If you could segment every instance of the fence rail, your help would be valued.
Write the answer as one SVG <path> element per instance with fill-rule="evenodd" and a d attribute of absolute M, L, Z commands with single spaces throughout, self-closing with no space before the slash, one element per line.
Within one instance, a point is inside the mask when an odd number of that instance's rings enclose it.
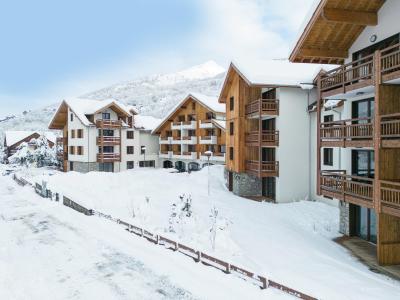
<path fill-rule="evenodd" d="M 317 300 L 317 298 L 310 296 L 264 277 L 220 259 L 195 249 L 164 236 L 153 233 L 150 231 L 113 217 L 111 215 L 107 214 L 87 208 L 73 201 L 67 197 L 63 196 L 63 203 L 64 205 L 88 216 L 96 215 L 97 216 L 109 220 L 125 227 L 127 231 L 135 234 L 153 243 L 183 254 L 194 259 L 194 261 L 203 263 L 204 265 L 211 266 L 220 270 L 227 274 L 234 273 L 242 278 L 255 284 L 262 289 L 273 288 L 278 289 L 284 292 L 301 299 L 310 300 Z M 28 182 L 22 178 L 17 178 L 14 173 L 13 179 L 18 182 Z"/>

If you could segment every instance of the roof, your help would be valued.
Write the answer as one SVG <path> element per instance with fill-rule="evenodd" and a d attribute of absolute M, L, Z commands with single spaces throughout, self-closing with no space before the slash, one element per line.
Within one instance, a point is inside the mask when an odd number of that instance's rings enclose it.
<path fill-rule="evenodd" d="M 224 120 L 218 120 L 214 119 L 213 118 L 212 123 L 222 130 L 224 130 L 225 132 L 226 126 L 226 121 Z"/>
<path fill-rule="evenodd" d="M 218 98 L 216 97 L 209 96 L 198 93 L 191 93 L 187 96 L 181 101 L 174 106 L 166 116 L 166 117 L 162 119 L 152 132 L 152 134 L 155 134 L 157 130 L 159 130 L 172 116 L 176 111 L 178 111 L 181 106 L 190 99 L 191 99 L 197 102 L 207 108 L 214 113 L 225 114 L 225 105 L 218 102 Z"/>
<path fill-rule="evenodd" d="M 143 130 L 149 130 L 151 131 L 155 129 L 160 122 L 162 120 L 151 116 L 148 116 L 136 115 L 134 119 L 134 126 L 136 129 Z"/>
<path fill-rule="evenodd" d="M 60 129 L 55 125 L 57 116 L 64 114 L 64 119 L 66 115 L 65 111 L 68 106 L 75 114 L 80 121 L 86 126 L 94 125 L 89 121 L 86 115 L 92 115 L 100 112 L 105 109 L 109 107 L 113 107 L 123 114 L 127 116 L 131 115 L 130 110 L 134 107 L 124 105 L 124 104 L 114 99 L 101 100 L 97 100 L 81 98 L 70 98 L 63 100 L 58 109 L 51 120 L 48 127 L 52 129 Z"/>
<path fill-rule="evenodd" d="M 54 143 L 56 142 L 56 136 L 54 133 L 50 132 L 29 131 L 28 131 L 5 131 L 5 134 L 6 146 L 9 147 L 16 144 L 17 143 L 34 134 L 43 135 L 51 142 Z"/>
<path fill-rule="evenodd" d="M 349 49 L 365 28 L 367 26 L 377 25 L 378 21 L 377 13 L 386 0 L 349 0 L 345 1 L 341 0 L 315 0 L 312 5 L 310 10 L 306 17 L 290 56 L 290 62 L 297 62 L 323 63 L 332 64 L 343 64 L 348 55 Z"/>

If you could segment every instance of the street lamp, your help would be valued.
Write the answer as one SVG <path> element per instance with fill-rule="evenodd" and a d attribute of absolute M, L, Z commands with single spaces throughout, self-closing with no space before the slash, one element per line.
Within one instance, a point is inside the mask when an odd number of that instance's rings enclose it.
<path fill-rule="evenodd" d="M 208 176 L 208 196 L 210 196 L 210 167 L 209 169 L 210 165 L 210 158 L 212 155 L 212 151 L 209 151 L 209 150 L 204 153 L 206 155 L 207 159 Z"/>

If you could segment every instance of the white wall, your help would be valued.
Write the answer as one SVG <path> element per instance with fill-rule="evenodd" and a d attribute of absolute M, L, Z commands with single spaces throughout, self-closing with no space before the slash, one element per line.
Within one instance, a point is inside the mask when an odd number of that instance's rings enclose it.
<path fill-rule="evenodd" d="M 68 160 L 73 161 L 84 162 L 93 161 L 91 156 L 88 150 L 88 144 L 90 135 L 89 132 L 89 127 L 85 126 L 73 112 L 68 108 L 68 126 L 67 124 L 68 132 Z M 77 129 L 83 129 L 83 138 L 77 138 Z M 77 155 L 77 146 L 82 146 L 84 155 Z M 71 155 L 69 151 L 69 146 L 75 146 L 75 154 Z M 75 138 L 72 139 L 71 130 L 75 130 Z M 73 121 L 71 121 L 71 113 L 73 116 Z"/>
<path fill-rule="evenodd" d="M 307 109 L 308 107 L 308 92 L 299 88 L 279 88 L 278 93 L 278 97 L 280 101 L 280 113 L 276 120 L 277 130 L 279 130 L 279 146 L 277 149 L 277 159 L 279 162 L 279 176 L 277 179 L 276 196 L 277 202 L 287 202 L 309 198 L 309 172 L 310 168 L 309 155 L 309 118 Z"/>
<path fill-rule="evenodd" d="M 352 56 L 351 54 L 361 49 L 362 49 L 400 32 L 400 19 L 399 21 L 400 13 L 400 0 L 386 0 L 382 7 L 378 13 L 378 26 L 367 26 L 352 46 L 349 51 L 349 57 L 346 62 L 350 62 Z M 372 44 L 369 39 L 373 34 L 377 35 L 377 40 Z"/>

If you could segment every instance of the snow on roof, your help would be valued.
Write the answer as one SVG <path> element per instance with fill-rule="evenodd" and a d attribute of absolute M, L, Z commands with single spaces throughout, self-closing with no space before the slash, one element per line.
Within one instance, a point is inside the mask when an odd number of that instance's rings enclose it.
<path fill-rule="evenodd" d="M 211 109 L 212 110 L 217 113 L 225 113 L 226 108 L 225 105 L 218 102 L 218 97 L 213 97 L 198 93 L 191 93 L 188 95 L 193 97 L 204 105 Z"/>
<path fill-rule="evenodd" d="M 226 121 L 224 120 L 219 120 L 213 119 L 212 122 L 214 123 L 219 127 L 225 130 L 226 128 Z"/>
<path fill-rule="evenodd" d="M 284 60 L 266 60 L 249 63 L 242 63 L 232 62 L 235 68 L 248 80 L 250 84 L 257 85 L 295 86 L 301 87 L 301 84 L 308 83 L 312 83 L 321 69 L 327 69 L 326 65 L 301 63 L 291 63 L 286 59 Z"/>
<path fill-rule="evenodd" d="M 135 106 L 131 105 L 127 105 L 126 107 L 129 112 L 133 112 L 135 114 L 139 114 L 139 111 Z"/>
<path fill-rule="evenodd" d="M 56 142 L 56 135 L 52 132 L 29 131 L 28 131 L 5 131 L 6 146 L 11 146 L 17 143 L 31 135 L 35 133 L 40 134 L 38 135 L 43 135 L 50 141 L 54 143 Z"/>
<path fill-rule="evenodd" d="M 147 116 L 137 115 L 134 118 L 134 126 L 136 129 L 149 130 L 154 130 L 160 123 L 161 119 L 156 118 L 151 116 Z"/>
<path fill-rule="evenodd" d="M 81 98 L 70 98 L 64 100 L 70 108 L 77 116 L 82 122 L 86 126 L 92 125 L 85 115 L 93 114 L 98 111 L 112 104 L 116 105 L 126 112 L 126 114 L 130 115 L 129 108 L 122 103 L 114 99 L 101 100 L 97 100 Z"/>

